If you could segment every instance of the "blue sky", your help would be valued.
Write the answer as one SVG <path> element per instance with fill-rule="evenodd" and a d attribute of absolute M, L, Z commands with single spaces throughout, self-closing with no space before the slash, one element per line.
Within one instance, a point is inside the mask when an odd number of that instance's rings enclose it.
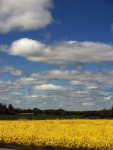
<path fill-rule="evenodd" d="M 10 103 L 17 108 L 32 108 L 37 107 L 40 109 L 55 109 L 62 108 L 66 110 L 99 110 L 105 108 L 110 109 L 113 103 L 113 0 L 22 0 L 18 1 L 14 0 L 0 0 L 0 102 L 8 105 Z"/>

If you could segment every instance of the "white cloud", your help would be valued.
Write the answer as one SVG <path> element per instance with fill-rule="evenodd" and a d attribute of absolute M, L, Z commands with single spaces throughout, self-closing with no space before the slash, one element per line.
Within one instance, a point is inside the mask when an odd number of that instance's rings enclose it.
<path fill-rule="evenodd" d="M 21 101 L 17 100 L 13 102 L 17 103 L 21 103 Z"/>
<path fill-rule="evenodd" d="M 105 99 L 103 100 L 107 101 L 111 100 L 111 96 L 107 96 L 103 98 Z"/>
<path fill-rule="evenodd" d="M 15 70 L 15 68 L 11 66 L 2 66 L 4 67 L 0 67 L 0 73 L 10 72 L 11 71 Z"/>
<path fill-rule="evenodd" d="M 16 83 L 11 81 L 7 81 L 5 82 L 0 80 L 0 93 L 2 94 L 6 93 L 10 93 L 12 91 L 10 90 L 15 90 L 21 88 L 21 86 Z"/>
<path fill-rule="evenodd" d="M 81 70 L 83 71 L 77 70 L 60 70 L 54 69 L 56 70 L 51 70 L 43 72 L 35 72 L 30 74 L 31 79 L 32 78 L 35 78 L 43 80 L 57 79 L 58 80 L 70 80 L 69 82 L 67 81 L 67 83 L 72 85 L 79 86 L 86 86 L 90 87 L 92 86 L 94 87 L 98 85 L 99 83 L 100 85 L 107 84 L 113 84 L 113 71 L 111 70 L 112 71 L 108 70 L 110 71 L 107 70 L 94 72 L 88 71 L 87 70 L 85 71 Z"/>
<path fill-rule="evenodd" d="M 31 89 L 29 90 L 32 92 L 60 92 L 68 90 L 68 89 L 61 86 L 57 86 L 52 84 L 44 84 L 42 85 L 38 85 Z"/>
<path fill-rule="evenodd" d="M 78 78 L 78 80 L 80 76 L 78 76 L 82 74 L 82 73 L 76 70 L 70 70 L 72 71 L 66 70 L 61 70 L 56 69 L 47 71 L 43 72 L 45 71 L 41 72 L 35 72 L 30 74 L 30 77 L 44 79 L 54 79 L 63 80 L 61 79 L 66 80 L 72 80 L 76 78 Z"/>
<path fill-rule="evenodd" d="M 0 0 L 0 32 L 4 33 L 7 32 L 8 32 L 14 29 L 18 29 L 22 31 L 27 30 L 34 30 L 46 27 L 49 24 L 53 21 L 53 19 L 49 10 L 49 9 L 53 7 L 53 1 L 51 0 L 18 0 L 20 1 L 14 0 Z"/>
<path fill-rule="evenodd" d="M 67 68 L 67 66 L 66 65 L 62 65 L 58 68 L 61 70 L 66 70 Z"/>
<path fill-rule="evenodd" d="M 24 94 L 23 93 L 15 92 L 11 92 L 10 95 L 19 96 L 23 96 Z"/>
<path fill-rule="evenodd" d="M 72 93 L 76 94 L 88 94 L 88 92 L 82 91 L 77 91 Z"/>
<path fill-rule="evenodd" d="M 21 78 L 15 82 L 19 85 L 30 85 L 39 84 L 43 84 L 47 83 L 47 80 L 39 80 L 32 78 Z"/>
<path fill-rule="evenodd" d="M 113 62 L 113 46 L 108 44 L 92 42 L 84 41 L 85 42 L 69 41 L 63 41 L 47 45 L 42 43 L 41 42 L 26 38 L 24 38 L 13 42 L 11 46 L 6 50 L 3 51 L 7 52 L 10 55 L 19 56 L 23 57 L 30 61 L 37 62 L 42 62 L 52 64 L 62 64 L 81 63 L 87 63 L 94 62 L 92 63 L 107 62 Z"/>
<path fill-rule="evenodd" d="M 87 88 L 88 90 L 97 89 L 97 87 L 95 86 L 88 86 Z"/>
<path fill-rule="evenodd" d="M 9 72 L 11 73 L 11 74 L 15 76 L 21 76 L 22 75 L 22 71 L 20 70 L 14 70 Z"/>
<path fill-rule="evenodd" d="M 25 108 L 32 108 L 36 106 L 41 109 L 47 109 L 51 108 L 55 109 L 63 107 L 61 108 L 68 110 L 77 110 L 102 109 L 106 106 L 107 110 L 108 109 L 112 106 L 113 94 L 112 90 L 113 80 L 113 71 L 108 70 L 98 71 L 97 72 L 85 71 L 81 69 L 73 70 L 59 70 L 55 69 L 57 70 L 51 70 L 43 72 L 35 72 L 30 74 L 28 78 L 24 77 L 19 79 L 13 78 L 16 80 L 14 81 L 0 81 L 0 100 L 3 104 L 5 102 L 6 104 L 10 102 L 11 103 L 16 107 Z M 67 84 L 69 85 L 64 86 L 51 84 L 48 82 L 52 79 L 62 80 L 61 83 L 73 83 L 73 89 L 71 89 L 72 85 Z M 1 73 L 5 72 L 9 72 L 14 69 L 17 70 L 11 66 L 6 66 L 0 69 Z M 60 81 L 57 82 L 60 83 Z"/>
<path fill-rule="evenodd" d="M 95 85 L 96 83 L 90 81 L 90 82 L 86 80 L 84 81 L 79 81 L 82 80 L 81 78 L 80 80 L 76 81 L 78 80 L 73 80 L 69 82 L 68 83 L 72 85 L 79 86 L 84 86 Z M 75 76 L 75 78 L 76 78 L 76 77 Z"/>
<path fill-rule="evenodd" d="M 20 70 L 16 70 L 14 67 L 10 66 L 2 66 L 4 67 L 0 67 L 0 74 L 8 72 L 12 75 L 15 76 L 20 76 L 24 73 Z"/>
<path fill-rule="evenodd" d="M 31 98 L 38 98 L 40 96 L 34 95 L 32 95 Z"/>
<path fill-rule="evenodd" d="M 94 106 L 94 103 L 82 103 L 83 106 Z"/>
<path fill-rule="evenodd" d="M 13 107 L 28 108 L 33 108 L 37 106 L 40 109 L 50 109 L 48 108 L 55 109 L 62 108 L 68 110 L 82 110 L 97 109 L 102 109 L 106 106 L 107 110 L 108 109 L 112 106 L 112 93 L 109 92 L 109 96 L 105 96 L 105 94 L 107 91 L 107 89 L 103 89 L 103 88 L 97 90 L 88 90 L 87 87 L 77 88 L 73 89 L 67 88 L 64 87 L 51 84 L 48 84 L 36 85 L 33 89 L 31 85 L 30 93 L 27 89 L 22 88 L 26 83 L 26 86 L 28 82 L 23 83 L 16 82 L 20 80 L 16 80 L 15 82 L 8 81 L 6 82 L 0 81 L 0 102 L 7 104 L 11 103 L 15 106 Z M 30 86 L 31 84 L 33 82 L 30 82 Z M 34 93 L 35 91 L 35 95 Z M 109 100 L 109 104 L 108 102 Z"/>

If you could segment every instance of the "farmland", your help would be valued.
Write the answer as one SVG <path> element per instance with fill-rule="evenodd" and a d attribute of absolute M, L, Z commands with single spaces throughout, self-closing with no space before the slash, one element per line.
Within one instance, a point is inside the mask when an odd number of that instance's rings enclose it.
<path fill-rule="evenodd" d="M 44 120 L 51 119 L 49 120 L 54 119 L 72 119 L 79 118 L 79 119 L 83 117 L 77 117 L 73 115 L 71 117 L 70 115 L 68 116 L 54 115 L 42 115 L 38 114 L 37 116 L 33 116 L 33 114 L 29 113 L 27 114 L 23 114 L 9 115 L 0 115 L 0 120 L 13 120 L 24 119 L 22 118 L 29 120 Z"/>
<path fill-rule="evenodd" d="M 21 119 L 17 120 L 11 120 L 7 121 L 3 120 L 0 121 L 0 139 L 1 143 L 3 143 L 7 145 L 11 145 L 13 142 L 13 145 L 23 145 L 29 148 L 32 144 L 33 145 L 37 147 L 41 147 L 49 149 L 53 149 L 57 147 L 58 150 L 58 146 L 59 147 L 63 149 L 64 147 L 70 149 L 91 149 L 108 150 L 112 150 L 113 148 L 113 120 L 99 119 L 95 120 L 85 119 L 70 119 L 42 120 L 30 120 Z"/>

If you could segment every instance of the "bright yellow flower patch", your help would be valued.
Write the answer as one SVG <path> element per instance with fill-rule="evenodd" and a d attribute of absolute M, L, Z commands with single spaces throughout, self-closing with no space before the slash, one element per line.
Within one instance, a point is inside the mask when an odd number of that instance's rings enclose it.
<path fill-rule="evenodd" d="M 38 146 L 50 145 L 54 146 L 71 147 L 78 147 L 98 148 L 109 150 L 113 150 L 113 120 L 88 120 L 85 119 L 81 120 L 78 119 L 74 120 L 47 120 L 35 121 L 37 120 L 31 121 L 26 120 L 10 121 L 0 121 L 0 141 L 4 141 L 6 143 L 14 143 L 27 145 L 34 144 Z"/>

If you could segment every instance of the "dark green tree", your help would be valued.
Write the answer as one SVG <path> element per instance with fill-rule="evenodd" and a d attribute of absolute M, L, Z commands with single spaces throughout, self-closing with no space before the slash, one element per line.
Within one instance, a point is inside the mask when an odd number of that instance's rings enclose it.
<path fill-rule="evenodd" d="M 33 108 L 33 114 L 35 117 L 38 113 L 38 108 Z"/>
<path fill-rule="evenodd" d="M 8 107 L 8 112 L 10 115 L 14 115 L 15 114 L 15 110 L 13 106 L 11 105 L 13 104 L 9 104 Z"/>
<path fill-rule="evenodd" d="M 111 113 L 111 117 L 113 117 L 113 106 L 112 104 Z"/>

